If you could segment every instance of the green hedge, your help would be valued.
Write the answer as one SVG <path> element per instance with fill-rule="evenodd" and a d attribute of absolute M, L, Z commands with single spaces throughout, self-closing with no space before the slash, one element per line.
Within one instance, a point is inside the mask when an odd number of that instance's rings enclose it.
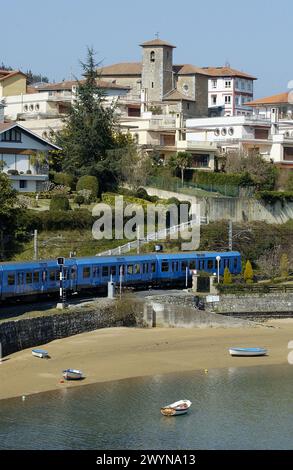
<path fill-rule="evenodd" d="M 65 196 L 61 194 L 57 194 L 53 196 L 50 202 L 50 211 L 66 211 L 71 210 L 71 209 L 68 198 Z"/>
<path fill-rule="evenodd" d="M 78 192 L 82 190 L 90 190 L 91 192 L 91 200 L 95 200 L 97 198 L 99 191 L 99 184 L 98 179 L 94 176 L 82 176 L 78 181 L 76 187 L 76 191 Z"/>
<path fill-rule="evenodd" d="M 287 202 L 293 202 L 293 191 L 260 191 L 256 193 L 256 197 L 261 200 L 269 204 L 275 204 L 276 202 L 280 202 L 283 204 Z"/>

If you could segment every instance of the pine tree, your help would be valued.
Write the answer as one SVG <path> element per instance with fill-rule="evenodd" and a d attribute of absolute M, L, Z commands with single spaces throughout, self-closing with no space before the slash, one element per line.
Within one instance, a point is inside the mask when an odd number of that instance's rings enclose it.
<path fill-rule="evenodd" d="M 119 138 L 117 140 L 117 125 L 114 112 L 115 110 L 114 106 L 103 106 L 105 99 L 103 90 L 98 85 L 98 76 L 94 56 L 94 52 L 92 48 L 88 48 L 86 63 L 81 63 L 85 80 L 78 81 L 76 95 L 76 99 L 71 108 L 69 114 L 65 120 L 65 126 L 57 136 L 56 141 L 58 145 L 62 148 L 63 159 L 62 164 L 63 171 L 77 177 L 85 175 L 91 175 L 97 177 L 103 190 L 116 185 L 118 181 L 122 155 Z"/>
<path fill-rule="evenodd" d="M 251 264 L 249 260 L 247 260 L 243 276 L 246 283 L 252 283 L 253 281 L 254 274 L 253 271 Z"/>
<path fill-rule="evenodd" d="M 232 276 L 230 272 L 228 267 L 225 267 L 224 274 L 223 283 L 224 285 L 228 285 L 232 284 Z"/>
<path fill-rule="evenodd" d="M 285 253 L 283 253 L 280 260 L 280 273 L 281 277 L 288 277 L 289 269 L 289 264 L 288 255 Z"/>

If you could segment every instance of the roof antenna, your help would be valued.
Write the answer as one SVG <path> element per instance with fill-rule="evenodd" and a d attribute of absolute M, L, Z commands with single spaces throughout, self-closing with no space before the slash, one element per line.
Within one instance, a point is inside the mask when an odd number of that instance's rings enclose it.
<path fill-rule="evenodd" d="M 230 64 L 229 60 L 227 59 L 225 63 L 225 67 L 230 68 L 231 65 Z"/>

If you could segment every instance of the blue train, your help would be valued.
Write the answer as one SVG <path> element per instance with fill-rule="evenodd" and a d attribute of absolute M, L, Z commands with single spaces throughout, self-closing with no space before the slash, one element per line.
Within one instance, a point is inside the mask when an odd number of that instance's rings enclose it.
<path fill-rule="evenodd" d="M 217 272 L 217 256 L 220 256 L 220 275 L 227 266 L 232 274 L 237 274 L 241 272 L 241 256 L 239 252 L 194 252 L 192 253 L 168 254 L 144 254 L 140 255 L 74 258 L 65 259 L 63 270 L 63 286 L 67 293 L 74 293 L 92 290 L 96 292 L 106 289 L 111 278 L 117 284 L 122 280 L 123 286 L 139 287 L 154 286 L 170 286 L 185 285 L 187 274 L 190 281 L 192 270 L 203 271 L 209 273 Z M 60 285 L 60 267 L 55 259 L 45 261 L 0 263 L 0 301 L 11 298 L 21 298 L 31 296 L 58 294 Z"/>

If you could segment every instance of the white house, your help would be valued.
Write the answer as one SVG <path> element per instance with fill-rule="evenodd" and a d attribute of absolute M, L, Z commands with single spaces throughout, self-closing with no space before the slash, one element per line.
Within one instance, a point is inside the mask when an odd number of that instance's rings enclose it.
<path fill-rule="evenodd" d="M 203 119 L 189 119 L 186 124 L 188 140 L 192 142 L 199 142 L 203 141 L 215 143 L 218 147 L 220 154 L 224 154 L 228 152 L 239 151 L 245 154 L 260 154 L 267 160 L 275 163 L 280 167 L 289 168 L 293 168 L 293 121 L 289 124 L 284 125 L 282 122 L 276 122 L 256 116 L 235 116 L 231 117 L 222 117 Z"/>
<path fill-rule="evenodd" d="M 226 66 L 227 67 L 202 67 L 210 76 L 208 83 L 208 98 L 209 116 L 213 117 L 220 116 L 229 116 L 248 115 L 252 114 L 252 109 L 244 104 L 253 100 L 254 85 L 254 81 L 256 78 L 243 72 L 231 68 Z"/>
<path fill-rule="evenodd" d="M 8 174 L 14 188 L 21 192 L 33 192 L 41 190 L 44 182 L 48 180 L 48 166 L 43 158 L 37 161 L 37 155 L 45 156 L 49 151 L 58 149 L 58 147 L 50 143 L 16 123 L 0 123 L 0 163 L 2 171 Z"/>

